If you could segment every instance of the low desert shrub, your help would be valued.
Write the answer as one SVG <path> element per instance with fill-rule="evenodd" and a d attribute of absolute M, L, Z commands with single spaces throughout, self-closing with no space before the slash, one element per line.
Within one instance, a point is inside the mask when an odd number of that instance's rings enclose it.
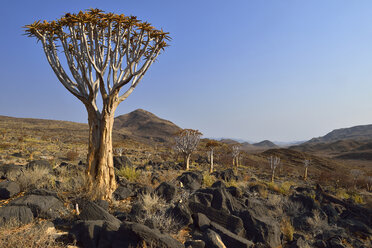
<path fill-rule="evenodd" d="M 135 168 L 131 167 L 121 167 L 118 171 L 117 169 L 117 174 L 118 176 L 126 178 L 128 181 L 133 182 L 137 180 L 141 174 L 141 172 L 136 170 Z"/>
<path fill-rule="evenodd" d="M 177 233 L 179 225 L 179 223 L 176 218 L 167 212 L 168 206 L 164 199 L 155 194 L 150 193 L 140 194 L 138 201 L 143 207 L 146 212 L 145 216 L 139 217 L 136 218 L 137 222 L 144 224 L 148 226 L 156 228 L 163 232 L 170 233 Z"/>
<path fill-rule="evenodd" d="M 211 187 L 212 185 L 216 180 L 216 178 L 214 176 L 207 172 L 206 171 L 203 175 L 203 185 L 206 187 Z"/>
<path fill-rule="evenodd" d="M 79 155 L 80 154 L 76 151 L 69 151 L 66 153 L 66 157 L 68 161 L 74 161 L 78 159 Z"/>

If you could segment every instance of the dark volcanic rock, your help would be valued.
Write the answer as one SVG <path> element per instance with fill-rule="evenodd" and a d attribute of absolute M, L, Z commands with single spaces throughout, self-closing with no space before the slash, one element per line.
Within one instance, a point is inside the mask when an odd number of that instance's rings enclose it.
<path fill-rule="evenodd" d="M 211 207 L 207 207 L 199 203 L 193 202 L 189 202 L 189 207 L 192 212 L 196 214 L 197 213 L 201 213 L 205 215 L 211 220 L 217 223 L 223 227 L 238 235 L 242 234 L 244 231 L 242 219 L 236 216 L 232 215 L 225 211 L 219 210 L 217 210 Z"/>
<path fill-rule="evenodd" d="M 217 171 L 212 173 L 216 178 L 221 179 L 228 182 L 234 180 L 239 180 L 239 177 L 235 175 L 234 170 L 232 169 L 227 169 L 223 171 Z"/>
<path fill-rule="evenodd" d="M 134 195 L 134 194 L 130 188 L 129 187 L 125 187 L 120 185 L 115 191 L 113 194 L 115 199 L 118 200 L 123 200 L 128 198 L 129 197 Z"/>
<path fill-rule="evenodd" d="M 206 247 L 211 248 L 226 248 L 226 247 L 221 238 L 217 233 L 210 229 L 207 229 L 207 231 L 203 233 L 203 240 L 205 241 Z"/>
<path fill-rule="evenodd" d="M 254 213 L 251 209 L 248 209 L 240 212 L 239 217 L 243 220 L 244 226 L 246 233 L 246 237 L 254 242 L 261 242 L 266 244 L 272 247 L 277 247 L 281 245 L 280 236 L 281 232 L 280 231 L 280 225 L 275 219 L 270 217 L 266 215 L 259 216 Z"/>
<path fill-rule="evenodd" d="M 184 244 L 185 248 L 205 248 L 205 242 L 202 240 L 192 240 L 190 241 L 186 241 Z"/>
<path fill-rule="evenodd" d="M 113 160 L 114 164 L 114 167 L 120 170 L 123 167 L 132 167 L 133 165 L 131 161 L 130 161 L 128 157 L 124 156 L 114 156 Z"/>
<path fill-rule="evenodd" d="M 33 213 L 35 217 L 46 218 L 50 218 L 54 219 L 55 218 L 60 217 L 61 213 L 66 212 L 65 208 L 63 204 L 60 200 L 53 196 L 48 195 L 44 196 L 40 195 L 26 195 L 22 197 L 15 200 L 11 202 L 11 205 L 16 206 L 26 206 L 30 208 Z"/>
<path fill-rule="evenodd" d="M 137 245 L 142 245 L 144 241 L 149 246 L 160 248 L 182 248 L 184 247 L 181 243 L 170 236 L 169 235 L 160 233 L 157 229 L 151 229 L 144 225 L 136 223 L 127 222 L 123 222 L 118 230 L 112 243 L 112 248 L 133 247 L 137 247 Z"/>
<path fill-rule="evenodd" d="M 210 227 L 210 225 L 211 221 L 205 215 L 201 213 L 196 213 L 192 215 L 193 219 L 193 222 L 196 227 L 203 231 L 204 231 Z"/>
<path fill-rule="evenodd" d="M 110 248 L 115 235 L 115 232 L 119 229 L 120 225 L 116 225 L 102 220 L 86 220 L 84 221 L 79 221 L 70 229 L 70 234 L 75 242 L 81 246 L 85 248 L 93 248 L 97 247 L 102 248 Z"/>
<path fill-rule="evenodd" d="M 24 206 L 5 206 L 0 208 L 0 226 L 4 225 L 5 223 L 10 221 L 14 219 L 19 222 L 25 224 L 32 222 L 34 218 L 33 215 L 32 211 L 28 207 Z"/>
<path fill-rule="evenodd" d="M 180 176 L 176 179 L 179 181 L 183 184 L 184 188 L 194 191 L 200 188 L 202 188 L 201 187 L 203 183 L 203 176 L 201 172 L 194 171 L 196 172 L 185 172 Z"/>
<path fill-rule="evenodd" d="M 226 246 L 226 247 L 243 248 L 253 247 L 254 243 L 237 235 L 224 228 L 216 223 L 212 222 L 210 224 L 210 228 L 214 231 L 219 234 L 223 242 Z"/>
<path fill-rule="evenodd" d="M 88 220 L 84 221 L 80 221 L 73 226 L 70 231 L 70 235 L 71 235 L 73 240 L 79 245 L 84 248 L 94 248 L 98 247 L 99 238 L 101 231 L 102 228 L 105 221 L 101 220 Z"/>
<path fill-rule="evenodd" d="M 169 183 L 165 182 L 163 182 L 155 189 L 155 193 L 164 199 L 168 202 L 171 202 L 174 198 L 176 194 L 176 187 L 173 185 Z"/>
<path fill-rule="evenodd" d="M 120 225 L 121 221 L 112 215 L 103 208 L 96 204 L 96 203 L 88 201 L 81 201 L 78 203 L 81 212 L 79 216 L 80 220 L 103 220 L 109 222 L 114 225 Z"/>
<path fill-rule="evenodd" d="M 20 187 L 18 184 L 18 183 L 11 181 L 2 181 L 4 182 L 0 182 L 0 199 L 8 199 L 13 196 L 19 193 L 20 191 Z"/>
<path fill-rule="evenodd" d="M 213 190 L 213 199 L 211 203 L 211 206 L 214 208 L 218 210 L 225 210 L 231 213 L 239 209 L 240 208 L 237 202 L 236 201 L 226 189 L 227 188 L 220 187 L 222 188 L 217 188 Z"/>
<path fill-rule="evenodd" d="M 168 215 L 173 217 L 179 224 L 179 229 L 192 223 L 193 222 L 192 220 L 191 213 L 187 206 L 183 203 L 177 203 L 175 206 L 168 209 L 167 213 Z"/>
<path fill-rule="evenodd" d="M 26 166 L 27 169 L 31 169 L 40 168 L 51 170 L 53 169 L 53 165 L 47 160 L 36 160 L 29 162 Z"/>

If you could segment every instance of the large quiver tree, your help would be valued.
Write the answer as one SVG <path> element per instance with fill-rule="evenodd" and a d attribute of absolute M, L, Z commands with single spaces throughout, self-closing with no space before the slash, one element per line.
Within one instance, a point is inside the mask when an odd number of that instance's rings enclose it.
<path fill-rule="evenodd" d="M 166 42 L 169 38 L 167 33 L 154 29 L 148 22 L 142 22 L 135 17 L 106 13 L 97 9 L 92 9 L 76 14 L 67 13 L 64 17 L 52 22 L 42 22 L 38 21 L 26 26 L 26 33 L 31 37 L 35 37 L 41 42 L 47 59 L 54 72 L 64 87 L 84 104 L 88 113 L 89 135 L 89 142 L 87 162 L 88 192 L 94 193 L 91 198 L 104 199 L 110 199 L 116 186 L 113 163 L 112 140 L 112 131 L 114 119 L 114 113 L 118 105 L 130 95 L 161 51 L 167 46 Z M 98 109 L 96 100 L 99 93 L 102 99 L 102 110 Z M 60 51 L 64 55 L 64 59 L 59 59 Z M 67 65 L 69 73 L 65 70 Z M 125 91 L 120 90 L 125 86 Z"/>

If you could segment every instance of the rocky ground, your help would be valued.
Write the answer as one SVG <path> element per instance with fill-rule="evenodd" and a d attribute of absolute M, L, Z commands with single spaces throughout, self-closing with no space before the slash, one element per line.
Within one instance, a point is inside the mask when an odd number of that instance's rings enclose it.
<path fill-rule="evenodd" d="M 134 166 L 127 157 L 121 156 L 114 159 L 117 170 L 117 181 L 119 186 L 114 193 L 112 202 L 98 201 L 93 202 L 85 198 L 84 189 L 84 163 L 74 164 L 62 163 L 56 166 L 45 160 L 36 160 L 23 165 L 5 164 L 0 165 L 0 247 L 108 247 L 232 247 L 372 247 L 372 209 L 368 202 L 369 192 L 366 193 L 363 199 L 351 198 L 347 200 L 333 196 L 334 192 L 312 182 L 294 181 L 288 183 L 285 177 L 279 177 L 277 183 L 270 183 L 251 168 L 221 169 L 211 174 L 207 173 L 207 167 L 195 166 L 188 173 L 182 170 L 182 165 L 175 162 L 149 162 L 141 166 Z"/>

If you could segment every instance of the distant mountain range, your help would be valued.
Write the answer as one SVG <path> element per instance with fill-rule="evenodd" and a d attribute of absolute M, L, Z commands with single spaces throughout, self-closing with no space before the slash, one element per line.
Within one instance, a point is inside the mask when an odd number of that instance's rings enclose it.
<path fill-rule="evenodd" d="M 372 160 L 372 125 L 361 125 L 348 128 L 337 129 L 332 131 L 324 136 L 312 139 L 302 144 L 289 147 L 291 149 L 303 152 L 308 152 L 331 156 L 332 157 L 344 159 Z"/>

